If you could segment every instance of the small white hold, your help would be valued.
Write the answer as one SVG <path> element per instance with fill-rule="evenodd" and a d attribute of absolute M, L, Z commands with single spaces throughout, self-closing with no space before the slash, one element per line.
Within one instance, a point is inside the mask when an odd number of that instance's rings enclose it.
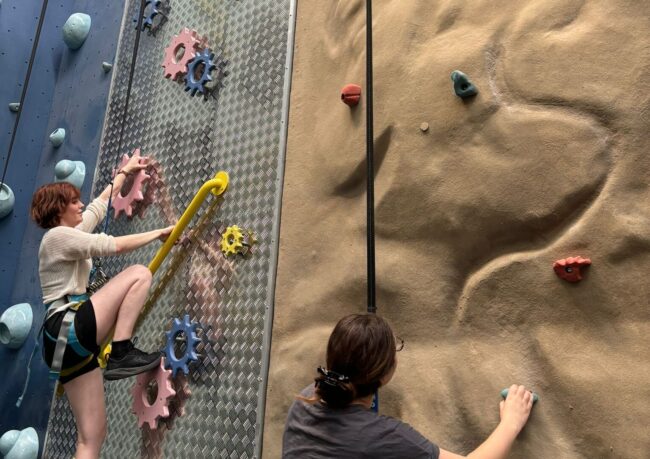
<path fill-rule="evenodd" d="M 18 112 L 20 108 L 20 103 L 18 102 L 13 102 L 8 105 L 10 111 L 14 112 Z"/>
<path fill-rule="evenodd" d="M 91 26 L 91 18 L 89 15 L 82 13 L 74 13 L 68 18 L 63 27 L 63 40 L 70 49 L 75 50 L 80 48 L 85 41 L 89 33 Z"/>
<path fill-rule="evenodd" d="M 105 73 L 106 73 L 110 72 L 113 66 L 111 63 L 105 61 L 103 62 L 102 63 L 102 68 L 104 72 Z"/>
<path fill-rule="evenodd" d="M 429 129 L 429 124 L 425 122 L 422 122 L 420 126 L 420 130 L 423 132 L 427 132 Z"/>
<path fill-rule="evenodd" d="M 66 132 L 64 128 L 58 128 L 55 130 L 50 134 L 49 139 L 53 146 L 56 148 L 60 147 L 63 143 L 65 139 L 66 133 Z"/>

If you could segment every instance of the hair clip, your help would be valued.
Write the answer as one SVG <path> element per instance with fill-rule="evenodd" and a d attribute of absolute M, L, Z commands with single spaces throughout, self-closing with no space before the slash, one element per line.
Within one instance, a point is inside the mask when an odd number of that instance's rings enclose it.
<path fill-rule="evenodd" d="M 326 378 L 326 382 L 330 384 L 334 384 L 335 385 L 341 383 L 346 383 L 350 382 L 350 378 L 346 376 L 331 370 L 328 370 L 322 367 L 317 367 L 317 371 Z"/>

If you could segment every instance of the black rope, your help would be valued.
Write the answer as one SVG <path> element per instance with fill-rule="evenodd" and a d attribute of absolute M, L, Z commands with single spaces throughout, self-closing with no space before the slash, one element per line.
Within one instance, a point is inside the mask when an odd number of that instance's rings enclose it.
<path fill-rule="evenodd" d="M 126 97 L 119 137 L 115 164 L 114 169 L 117 169 L 121 157 L 120 153 L 122 145 L 124 130 L 126 123 L 135 67 L 138 51 L 146 0 L 141 0 L 136 30 L 136 34 L 132 56 L 129 74 Z M 99 257 L 95 261 L 90 274 L 91 281 L 87 289 L 93 293 L 103 286 L 109 279 L 102 269 L 102 261 Z M 110 191 L 106 214 L 104 221 L 102 233 L 107 233 L 110 219 L 110 208 L 112 201 L 114 178 L 113 176 L 110 181 Z"/>
<path fill-rule="evenodd" d="M 30 57 L 27 71 L 24 82 L 19 104 L 19 108 L 16 117 L 7 154 L 4 165 L 2 176 L 0 183 L 5 183 L 5 178 L 13 148 L 14 143 L 22 112 L 31 75 L 34 60 L 40 38 L 42 28 L 48 4 L 48 0 L 44 0 L 41 9 L 39 20 L 36 31 Z"/>
<path fill-rule="evenodd" d="M 373 117 L 373 94 L 372 53 L 372 0 L 366 0 L 366 11 L 367 15 L 366 22 L 367 39 L 366 48 L 366 113 L 367 169 L 367 254 L 368 298 L 367 313 L 376 313 L 375 263 L 375 244 L 374 221 L 374 144 Z"/>

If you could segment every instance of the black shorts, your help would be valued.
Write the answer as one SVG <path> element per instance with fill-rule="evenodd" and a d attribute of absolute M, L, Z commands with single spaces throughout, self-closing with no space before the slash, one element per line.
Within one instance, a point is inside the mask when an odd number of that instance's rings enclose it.
<path fill-rule="evenodd" d="M 88 361 L 89 362 L 69 374 L 59 376 L 59 381 L 64 384 L 79 376 L 89 372 L 99 367 L 97 357 L 100 352 L 100 347 L 96 341 L 97 327 L 94 309 L 90 298 L 82 304 L 77 311 L 73 322 L 74 326 L 70 328 L 69 336 L 63 359 L 62 372 Z M 46 321 L 43 332 L 44 359 L 50 368 L 51 366 L 56 344 L 63 319 L 67 311 L 62 311 L 55 314 Z"/>

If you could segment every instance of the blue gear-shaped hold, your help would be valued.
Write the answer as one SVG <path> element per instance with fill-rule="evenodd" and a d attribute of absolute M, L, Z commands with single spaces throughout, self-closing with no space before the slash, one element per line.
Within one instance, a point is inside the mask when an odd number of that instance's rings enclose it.
<path fill-rule="evenodd" d="M 147 0 L 145 3 L 145 9 L 151 5 L 151 10 L 149 14 L 143 16 L 142 29 L 140 30 L 144 31 L 147 27 L 151 29 L 153 25 L 153 20 L 160 12 L 159 8 L 162 4 L 162 0 Z M 136 29 L 138 20 L 137 15 L 133 20 L 134 23 L 136 23 Z"/>
<path fill-rule="evenodd" d="M 198 360 L 198 356 L 196 352 L 196 348 L 200 341 L 196 332 L 200 324 L 196 322 L 191 322 L 189 315 L 186 313 L 182 321 L 178 318 L 174 319 L 171 330 L 166 333 L 167 341 L 164 351 L 165 355 L 165 368 L 172 370 L 172 375 L 174 378 L 179 370 L 182 370 L 185 375 L 189 374 L 189 363 Z M 176 336 L 184 332 L 186 341 L 185 354 L 178 359 L 174 351 Z"/>
<path fill-rule="evenodd" d="M 196 53 L 194 58 L 188 63 L 188 71 L 185 77 L 186 86 L 184 91 L 191 91 L 191 96 L 195 96 L 197 91 L 206 96 L 206 91 L 205 84 L 212 81 L 211 73 L 217 66 L 215 61 L 213 60 L 215 55 L 210 49 L 206 48 L 202 52 Z M 198 66 L 202 63 L 204 65 L 201 76 L 197 79 L 195 74 Z"/>

